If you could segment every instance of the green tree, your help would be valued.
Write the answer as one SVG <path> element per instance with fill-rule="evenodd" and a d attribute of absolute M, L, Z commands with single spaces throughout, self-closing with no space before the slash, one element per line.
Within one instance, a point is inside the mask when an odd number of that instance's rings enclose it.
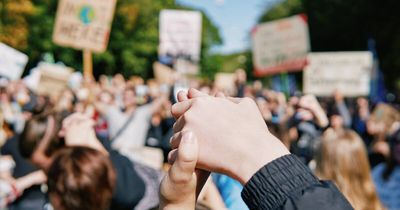
<path fill-rule="evenodd" d="M 127 77 L 134 75 L 139 75 L 147 78 L 152 76 L 152 63 L 157 60 L 157 52 L 159 40 L 159 14 L 162 9 L 190 9 L 176 4 L 174 0 L 118 0 L 108 47 L 104 53 L 94 54 L 93 59 L 94 72 L 97 77 L 100 74 L 110 74 L 121 73 Z M 53 0 L 32 0 L 36 12 L 33 16 L 29 17 L 29 31 L 28 48 L 24 51 L 29 54 L 30 58 L 29 67 L 34 67 L 41 58 L 42 54 L 46 52 L 52 53 L 56 59 L 78 70 L 82 68 L 82 55 L 81 51 L 76 50 L 55 45 L 52 41 L 52 35 L 57 5 L 57 1 Z M 214 71 L 217 65 L 210 58 L 211 55 L 209 50 L 213 45 L 220 44 L 221 40 L 218 29 L 207 16 L 203 12 L 203 23 L 201 65 L 205 72 Z"/>
<path fill-rule="evenodd" d="M 276 4 L 270 8 L 271 7 L 267 7 L 264 11 L 259 19 L 259 22 L 265 22 L 287 17 L 292 15 L 297 14 L 304 12 L 303 5 L 303 1 L 301 0 L 284 0 L 283 2 Z"/>
<path fill-rule="evenodd" d="M 30 1 L 22 0 L 0 0 L 0 42 L 4 42 L 13 47 L 18 49 L 23 50 L 27 48 L 28 40 L 28 20 L 27 22 L 28 17 L 34 13 L 35 9 Z"/>

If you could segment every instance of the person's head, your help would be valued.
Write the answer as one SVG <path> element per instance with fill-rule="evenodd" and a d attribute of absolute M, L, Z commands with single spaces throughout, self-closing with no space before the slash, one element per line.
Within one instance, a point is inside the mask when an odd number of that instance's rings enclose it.
<path fill-rule="evenodd" d="M 344 127 L 344 120 L 342 116 L 337 114 L 330 116 L 330 119 L 329 117 L 331 127 L 335 129 L 343 129 Z"/>
<path fill-rule="evenodd" d="M 61 126 L 61 122 L 59 117 L 50 113 L 49 115 L 44 115 L 36 116 L 31 119 L 27 121 L 24 129 L 20 137 L 19 145 L 19 149 L 22 156 L 27 159 L 31 160 L 33 164 L 43 169 L 47 169 L 51 163 L 51 158 L 55 151 L 65 145 L 64 144 L 63 139 L 58 136 Z"/>
<path fill-rule="evenodd" d="M 102 90 L 98 95 L 98 100 L 102 102 L 103 103 L 107 104 L 111 104 L 114 100 L 114 96 L 110 91 L 106 90 Z"/>
<path fill-rule="evenodd" d="M 113 87 L 118 88 L 123 88 L 125 85 L 125 80 L 122 74 L 116 74 L 112 79 L 112 83 Z"/>
<path fill-rule="evenodd" d="M 330 126 L 335 129 L 342 129 L 345 127 L 344 122 L 344 120 L 335 104 L 332 104 L 328 105 L 328 112 L 327 114 L 329 118 Z"/>
<path fill-rule="evenodd" d="M 340 190 L 350 202 L 355 209 L 372 210 L 377 210 L 382 209 L 382 207 L 377 196 L 374 185 L 371 178 L 370 172 L 371 172 L 366 150 L 365 146 L 362 140 L 354 131 L 346 130 L 335 131 L 331 129 L 325 132 L 322 137 L 320 150 L 316 159 L 317 162 L 316 173 L 320 178 L 334 181 Z"/>
<path fill-rule="evenodd" d="M 236 79 L 236 83 L 241 84 L 246 82 L 247 80 L 247 76 L 245 70 L 241 69 L 237 69 L 235 72 Z"/>
<path fill-rule="evenodd" d="M 387 104 L 381 103 L 376 106 L 370 116 L 367 122 L 367 132 L 371 135 L 384 137 L 390 133 L 390 130 L 394 123 L 400 121 L 400 113 L 394 106 Z"/>
<path fill-rule="evenodd" d="M 136 106 L 136 92 L 134 87 L 126 87 L 123 93 L 123 104 L 125 108 L 128 108 Z"/>
<path fill-rule="evenodd" d="M 115 173 L 112 164 L 107 156 L 96 150 L 85 147 L 67 147 L 58 151 L 48 171 L 48 182 L 49 196 L 55 210 L 106 210 L 109 208 L 115 184 Z"/>
<path fill-rule="evenodd" d="M 110 86 L 110 82 L 108 77 L 107 76 L 102 74 L 103 75 L 100 75 L 99 79 L 99 83 L 102 88 L 106 88 Z"/>
<path fill-rule="evenodd" d="M 356 101 L 358 108 L 368 108 L 369 106 L 369 102 L 366 98 L 362 97 L 357 98 L 357 101 Z"/>

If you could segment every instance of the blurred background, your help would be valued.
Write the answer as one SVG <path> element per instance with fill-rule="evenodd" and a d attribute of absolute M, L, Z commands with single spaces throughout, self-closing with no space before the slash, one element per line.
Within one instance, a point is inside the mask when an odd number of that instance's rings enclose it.
<path fill-rule="evenodd" d="M 252 60 L 250 31 L 256 24 L 278 19 L 301 13 L 307 14 L 308 18 L 311 48 L 312 52 L 325 51 L 363 51 L 368 50 L 368 40 L 373 39 L 376 44 L 376 50 L 382 72 L 385 79 L 385 87 L 394 92 L 398 90 L 400 85 L 398 72 L 400 65 L 398 58 L 400 51 L 399 24 L 397 12 L 400 7 L 400 3 L 394 0 L 384 1 L 370 0 L 366 1 L 356 0 L 347 1 L 343 0 L 323 0 L 319 1 L 303 0 L 289 0 L 285 1 L 269 0 L 250 0 L 245 2 L 233 0 L 159 0 L 155 1 L 137 0 L 118 0 L 116 7 L 108 49 L 104 52 L 93 56 L 94 75 L 122 73 L 126 77 L 137 75 L 146 78 L 152 77 L 152 65 L 157 58 L 159 35 L 159 12 L 164 9 L 180 9 L 201 11 L 203 19 L 202 23 L 200 73 L 203 77 L 212 78 L 218 71 L 231 72 L 238 68 L 243 68 L 250 73 L 249 78 L 253 79 L 252 73 L 253 67 Z M 26 68 L 25 74 L 40 61 L 45 53 L 52 55 L 55 61 L 60 61 L 78 70 L 82 70 L 82 57 L 79 51 L 58 46 L 52 42 L 52 37 L 58 1 L 50 0 L 1 0 L 0 5 L 0 41 L 5 43 L 29 55 L 29 62 Z"/>

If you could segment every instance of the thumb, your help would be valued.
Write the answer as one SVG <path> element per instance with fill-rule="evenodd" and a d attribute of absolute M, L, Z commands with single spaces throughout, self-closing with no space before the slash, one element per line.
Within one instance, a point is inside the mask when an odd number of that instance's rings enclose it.
<path fill-rule="evenodd" d="M 197 162 L 198 154 L 198 144 L 197 139 L 192 132 L 188 131 L 183 134 L 181 141 L 178 148 L 176 160 L 172 166 L 169 172 L 170 177 L 172 182 L 183 183 L 190 182 L 193 177 L 193 173 L 194 173 Z"/>

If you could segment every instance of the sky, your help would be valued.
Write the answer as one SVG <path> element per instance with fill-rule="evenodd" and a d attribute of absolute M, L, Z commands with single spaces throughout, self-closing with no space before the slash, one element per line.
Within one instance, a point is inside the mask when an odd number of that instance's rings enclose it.
<path fill-rule="evenodd" d="M 251 29 L 255 26 L 259 17 L 265 9 L 278 0 L 175 0 L 180 4 L 203 10 L 212 20 L 219 29 L 224 42 L 220 47 L 216 47 L 214 50 L 219 53 L 226 54 L 243 51 L 244 50 L 250 48 L 251 44 L 250 33 Z"/>

